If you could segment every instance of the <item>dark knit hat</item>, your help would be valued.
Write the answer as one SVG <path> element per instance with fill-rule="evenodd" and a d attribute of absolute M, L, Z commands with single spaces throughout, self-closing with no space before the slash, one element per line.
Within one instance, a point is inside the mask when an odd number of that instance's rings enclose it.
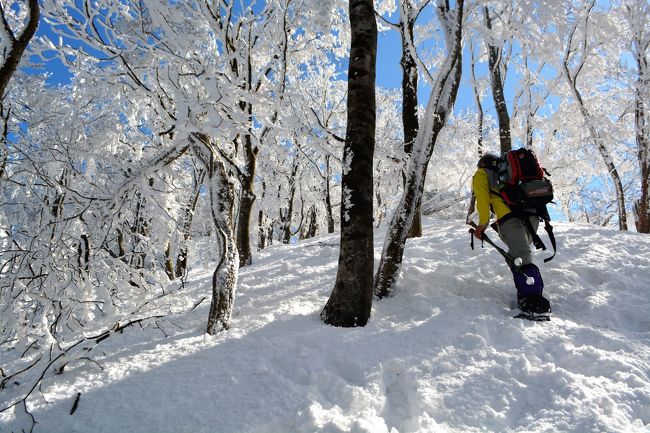
<path fill-rule="evenodd" d="M 477 167 L 482 168 L 488 167 L 495 163 L 499 158 L 499 155 L 494 152 L 489 152 L 485 154 L 478 160 Z"/>

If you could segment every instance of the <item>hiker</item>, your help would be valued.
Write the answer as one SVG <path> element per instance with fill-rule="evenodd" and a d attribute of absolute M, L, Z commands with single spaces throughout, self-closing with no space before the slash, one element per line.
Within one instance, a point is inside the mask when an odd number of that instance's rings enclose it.
<path fill-rule="evenodd" d="M 491 212 L 495 214 L 497 222 L 492 225 L 498 232 L 500 239 L 507 245 L 509 255 L 514 259 L 507 261 L 512 272 L 517 293 L 518 306 L 522 312 L 543 314 L 550 312 L 550 305 L 547 299 L 542 296 L 544 284 L 538 267 L 533 263 L 530 245 L 537 237 L 536 232 L 539 226 L 540 218 L 536 209 L 513 210 L 503 199 L 496 190 L 498 183 L 497 163 L 500 157 L 493 153 L 487 153 L 479 159 L 476 172 L 473 177 L 472 185 L 476 201 L 476 207 L 479 218 L 479 222 L 474 231 L 474 236 L 483 241 L 485 230 L 489 227 Z"/>

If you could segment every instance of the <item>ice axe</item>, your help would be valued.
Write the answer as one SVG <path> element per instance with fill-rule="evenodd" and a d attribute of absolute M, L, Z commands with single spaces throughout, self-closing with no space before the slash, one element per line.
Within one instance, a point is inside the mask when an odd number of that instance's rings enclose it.
<path fill-rule="evenodd" d="M 521 264 L 521 259 L 516 258 L 493 242 L 487 235 L 488 234 L 483 233 L 481 240 L 482 242 L 486 242 L 492 246 L 503 256 L 511 270 L 525 277 L 528 285 L 534 284 L 534 280 L 530 284 L 529 281 L 530 277 L 522 271 L 520 265 L 516 264 L 518 260 Z M 473 221 L 468 224 L 472 226 L 469 230 L 471 237 L 471 245 L 472 251 L 474 248 L 474 234 L 476 230 L 477 226 Z"/>

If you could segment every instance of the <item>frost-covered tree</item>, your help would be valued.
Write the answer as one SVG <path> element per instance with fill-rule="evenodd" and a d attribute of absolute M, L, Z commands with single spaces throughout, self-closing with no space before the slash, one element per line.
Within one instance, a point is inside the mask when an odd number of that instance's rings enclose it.
<path fill-rule="evenodd" d="M 284 233 L 292 232 L 292 236 L 302 233 L 301 223 L 307 224 L 307 219 L 314 220 L 316 225 L 325 224 L 329 233 L 334 231 L 332 181 L 339 169 L 342 128 L 345 124 L 345 87 L 338 71 L 347 53 L 348 39 L 344 25 L 347 15 L 339 2 L 324 2 L 315 9 L 305 7 L 304 2 L 291 1 L 283 19 L 283 24 L 274 39 L 286 41 L 277 62 L 281 66 L 271 73 L 259 91 L 273 96 L 273 104 L 268 106 L 259 117 L 268 122 L 258 130 L 260 171 L 268 168 L 272 170 L 258 173 L 257 193 L 265 198 L 258 206 L 258 224 L 279 228 Z M 294 172 L 297 177 L 274 187 L 276 173 L 282 172 L 291 177 L 295 158 L 300 157 L 300 169 Z M 294 215 L 286 214 L 290 207 Z M 290 183 L 297 187 L 291 188 Z"/>
<path fill-rule="evenodd" d="M 381 2 L 379 8 L 383 13 L 392 12 L 397 8 L 399 12 L 399 22 L 393 23 L 381 13 L 377 14 L 382 23 L 399 32 L 401 43 L 401 56 L 400 63 L 402 70 L 401 88 L 402 92 L 402 117 L 403 145 L 406 165 L 411 154 L 419 128 L 418 107 L 418 61 L 415 38 L 415 25 L 421 13 L 432 1 L 426 0 L 415 4 L 409 0 L 399 0 L 395 2 Z M 422 235 L 422 229 L 419 205 L 410 230 L 410 237 L 418 237 Z"/>
<path fill-rule="evenodd" d="M 489 32 L 485 38 L 485 42 L 488 54 L 488 58 L 492 95 L 499 126 L 499 131 L 500 151 L 502 153 L 512 150 L 512 141 L 510 125 L 510 118 L 504 92 L 504 84 L 506 77 L 507 64 L 508 60 L 504 54 L 506 41 L 503 40 L 503 36 L 496 32 L 493 32 L 494 22 L 493 13 L 487 5 L 483 7 L 483 17 L 486 27 Z M 501 19 L 503 27 L 508 25 L 503 22 L 503 17 L 508 15 L 506 10 L 501 10 L 496 13 Z"/>
<path fill-rule="evenodd" d="M 213 282 L 213 306 L 210 315 L 208 332 L 212 333 L 227 327 L 231 306 L 222 306 L 223 302 L 233 303 L 236 275 L 233 266 L 232 243 L 228 237 L 234 233 L 234 222 L 217 201 L 221 193 L 229 197 L 228 190 L 235 190 L 235 185 L 226 186 L 234 179 L 232 175 L 223 176 L 220 170 L 225 163 L 230 174 L 236 167 L 237 145 L 232 143 L 243 126 L 237 108 L 242 95 L 240 84 L 218 79 L 230 65 L 219 52 L 221 33 L 214 31 L 213 18 L 201 5 L 190 2 L 176 3 L 144 1 L 131 3 L 119 2 L 87 5 L 79 9 L 76 2 L 45 4 L 44 12 L 59 40 L 43 41 L 42 56 L 59 56 L 79 79 L 103 78 L 108 89 L 118 96 L 126 125 L 149 136 L 142 149 L 153 156 L 134 155 L 133 167 L 117 190 L 119 194 L 132 190 L 135 185 L 147 185 L 165 167 L 188 155 L 205 171 L 215 235 L 220 239 L 220 248 L 215 252 L 218 264 Z M 147 216 L 135 216 L 136 226 L 130 225 L 128 233 L 118 227 L 115 232 L 118 257 L 127 250 L 123 247 L 127 234 L 139 243 L 151 241 L 150 233 L 160 235 L 160 230 L 150 230 Z M 136 203 L 136 215 L 157 201 L 155 197 L 145 200 L 128 201 L 129 205 Z M 171 178 L 172 185 L 186 182 L 191 185 L 193 171 L 176 171 L 184 180 Z M 227 189 L 221 192 L 213 190 L 221 186 Z M 215 161 L 208 161 L 211 154 Z M 230 230 L 223 229 L 230 224 Z M 181 213 L 188 215 L 187 209 Z"/>
<path fill-rule="evenodd" d="M 582 9 L 576 10 L 573 24 L 568 30 L 565 43 L 564 56 L 562 63 L 564 74 L 575 103 L 584 120 L 584 124 L 593 142 L 605 165 L 614 185 L 618 208 L 618 224 L 620 230 L 627 230 L 627 212 L 625 204 L 625 193 L 622 180 L 614 159 L 606 143 L 606 133 L 603 128 L 608 122 L 603 118 L 597 119 L 589 108 L 579 84 L 582 73 L 589 67 L 588 62 L 592 56 L 604 62 L 612 53 L 599 53 L 595 47 L 600 42 L 595 42 L 592 36 L 594 28 L 591 24 L 590 16 L 595 5 L 595 1 L 586 2 Z"/>
<path fill-rule="evenodd" d="M 395 210 L 388 229 L 374 285 L 374 292 L 379 298 L 388 296 L 397 279 L 401 265 L 407 234 L 412 222 L 417 205 L 421 199 L 425 178 L 426 169 L 437 141 L 438 135 L 446 123 L 455 101 L 461 78 L 462 64 L 462 35 L 464 2 L 459 0 L 454 11 L 448 1 L 442 2 L 437 6 L 437 13 L 441 28 L 445 38 L 447 53 L 444 63 L 440 66 L 436 79 L 432 86 L 430 98 L 424 116 L 424 123 L 420 127 L 409 163 L 405 188 L 400 202 Z"/>
<path fill-rule="evenodd" d="M 345 140 L 347 89 L 346 83 L 340 78 L 336 63 L 325 63 L 319 60 L 314 62 L 308 62 L 301 80 L 295 83 L 302 91 L 292 96 L 292 111 L 297 119 L 301 119 L 300 134 L 297 144 L 298 150 L 310 161 L 311 171 L 306 172 L 306 181 L 312 182 L 312 190 L 320 192 L 321 207 L 324 212 L 324 223 L 327 233 L 334 233 L 337 221 L 335 208 L 340 205 L 340 194 L 336 187 L 336 178 L 340 177 L 342 151 Z M 315 177 L 310 174 L 315 172 Z"/>

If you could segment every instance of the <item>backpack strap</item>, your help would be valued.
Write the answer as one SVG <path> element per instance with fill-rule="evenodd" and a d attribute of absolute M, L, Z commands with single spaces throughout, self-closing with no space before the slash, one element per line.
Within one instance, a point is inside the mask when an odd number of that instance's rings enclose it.
<path fill-rule="evenodd" d="M 535 213 L 521 212 L 519 216 L 530 235 L 533 241 L 534 246 L 538 249 L 545 251 L 546 247 L 542 240 L 533 228 L 529 216 L 540 216 Z"/>
<path fill-rule="evenodd" d="M 556 254 L 556 240 L 553 232 L 553 228 L 550 222 L 550 218 L 546 209 L 538 209 L 537 213 L 523 213 L 522 220 L 533 240 L 533 243 L 537 249 L 541 249 L 545 252 L 546 247 L 537 233 L 534 231 L 529 219 L 528 216 L 536 216 L 544 221 L 544 227 L 553 248 L 553 254 L 549 257 L 542 260 L 546 263 L 553 259 Z"/>
<path fill-rule="evenodd" d="M 544 259 L 545 263 L 553 259 L 556 253 L 556 241 L 553 232 L 553 228 L 550 224 L 549 220 L 544 218 L 545 228 L 551 242 L 551 244 L 553 248 L 553 254 L 549 257 Z"/>
<path fill-rule="evenodd" d="M 545 226 L 545 230 L 548 236 L 550 241 L 553 248 L 553 254 L 549 257 L 543 260 L 545 263 L 553 259 L 556 253 L 557 248 L 556 244 L 556 240 L 553 232 L 553 228 L 550 222 L 551 219 L 548 210 L 545 205 L 537 208 L 536 212 L 540 219 L 544 221 Z"/>

